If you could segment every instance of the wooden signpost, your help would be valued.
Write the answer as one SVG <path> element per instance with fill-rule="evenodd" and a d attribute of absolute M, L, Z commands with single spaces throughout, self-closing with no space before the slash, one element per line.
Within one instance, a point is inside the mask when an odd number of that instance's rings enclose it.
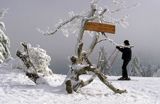
<path fill-rule="evenodd" d="M 86 22 L 84 28 L 86 30 L 100 32 L 105 32 L 115 34 L 115 25 L 109 24 L 100 23 L 94 22 Z"/>

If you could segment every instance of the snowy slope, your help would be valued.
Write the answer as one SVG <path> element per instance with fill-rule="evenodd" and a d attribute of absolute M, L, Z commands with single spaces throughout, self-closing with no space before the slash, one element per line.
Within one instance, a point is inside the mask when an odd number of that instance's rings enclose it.
<path fill-rule="evenodd" d="M 81 89 L 82 90 L 78 93 L 70 94 L 70 95 L 65 92 L 63 87 L 61 85 L 65 79 L 65 75 L 61 75 L 55 74 L 51 77 L 48 77 L 47 80 L 49 81 L 49 85 L 36 85 L 25 76 L 24 73 L 17 69 L 12 69 L 10 65 L 9 67 L 6 63 L 6 65 L 1 65 L 0 68 L 0 104 L 160 104 L 160 78 L 150 78 L 134 77 L 130 77 L 133 79 L 130 81 L 119 81 L 115 80 L 119 77 L 109 76 L 108 78 L 112 83 L 114 85 L 119 88 L 123 89 L 127 89 L 128 93 L 122 94 L 115 94 L 98 80 L 98 78 L 96 78 L 94 82 L 93 82 L 89 85 Z M 90 76 L 84 76 L 81 78 L 86 78 Z"/>

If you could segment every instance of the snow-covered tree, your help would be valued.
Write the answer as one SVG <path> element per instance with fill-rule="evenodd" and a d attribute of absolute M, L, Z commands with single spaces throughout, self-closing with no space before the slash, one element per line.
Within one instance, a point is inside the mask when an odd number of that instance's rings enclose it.
<path fill-rule="evenodd" d="M 135 57 L 132 59 L 131 68 L 130 74 L 133 76 L 144 76 L 145 72 L 142 70 L 140 61 L 139 60 L 137 57 Z"/>
<path fill-rule="evenodd" d="M 27 43 L 22 43 L 23 49 L 22 51 L 18 50 L 17 51 L 16 55 L 21 59 L 26 67 L 27 68 L 23 68 L 23 69 L 28 77 L 34 81 L 36 83 L 37 83 L 37 79 L 40 78 L 45 77 L 43 76 L 48 76 L 53 74 L 52 70 L 48 67 L 50 63 L 51 59 L 50 56 L 47 55 L 46 51 L 38 46 L 39 47 L 32 47 L 31 44 Z"/>
<path fill-rule="evenodd" d="M 101 42 L 107 40 L 113 44 L 114 45 L 118 45 L 114 40 L 110 39 L 106 33 L 102 32 L 85 32 L 85 25 L 86 23 L 92 21 L 90 22 L 106 23 L 115 24 L 119 24 L 123 26 L 124 27 L 125 27 L 129 24 L 126 21 L 127 16 L 123 16 L 123 17 L 117 19 L 117 18 L 113 16 L 113 15 L 122 10 L 127 9 L 133 7 L 134 7 L 138 4 L 131 6 L 127 6 L 127 4 L 125 0 L 113 0 L 112 2 L 115 8 L 113 10 L 108 8 L 103 9 L 103 8 L 97 6 L 98 0 L 92 0 L 89 11 L 81 14 L 75 14 L 72 12 L 69 13 L 71 17 L 67 20 L 63 21 L 64 20 L 60 20 L 59 24 L 57 25 L 55 30 L 49 29 L 47 31 L 43 31 L 39 29 L 37 30 L 40 31 L 42 34 L 47 35 L 54 35 L 57 31 L 62 30 L 62 31 L 67 38 L 70 34 L 77 34 L 77 42 L 75 48 L 75 55 L 72 56 L 78 57 L 76 59 L 76 65 L 82 65 L 82 66 L 87 64 L 87 66 L 85 67 L 89 66 L 89 68 L 80 68 L 78 72 L 76 68 L 76 73 L 82 73 L 80 74 L 76 74 L 76 76 L 78 76 L 85 73 L 92 72 L 94 73 L 91 78 L 93 81 L 94 76 L 97 75 L 102 82 L 106 85 L 112 90 L 117 93 L 121 93 L 126 91 L 124 90 L 120 90 L 115 88 L 112 84 L 108 82 L 106 78 L 101 71 L 104 66 L 104 62 L 103 62 L 105 59 L 105 63 L 109 63 L 107 59 L 106 61 L 104 55 L 101 55 L 98 59 L 98 64 L 96 65 L 94 65 L 89 61 L 89 57 L 93 51 L 96 45 Z M 91 35 L 92 39 L 92 41 L 88 48 L 86 49 L 84 49 L 84 45 L 85 46 L 83 38 L 84 34 L 88 34 Z M 72 81 L 69 81 L 68 84 L 70 87 L 72 83 L 73 84 Z M 79 80 L 74 79 L 73 82 L 78 81 L 82 82 Z M 69 73 L 74 70 L 71 69 Z M 94 67 L 92 70 L 93 65 Z M 104 54 L 104 52 L 101 53 Z M 73 87 L 75 85 L 71 86 Z M 70 75 L 73 76 L 75 75 Z M 67 83 L 66 86 L 67 88 Z"/>
<path fill-rule="evenodd" d="M 1 20 L 7 12 L 7 9 L 3 9 L 1 10 L 0 11 L 0 63 L 3 63 L 5 59 L 9 58 L 11 56 L 10 53 L 9 48 L 10 44 L 10 40 L 9 39 L 5 33 L 6 30 L 4 22 L 1 21 Z"/>
<path fill-rule="evenodd" d="M 98 60 L 101 58 L 101 62 L 100 60 L 97 64 L 97 66 L 101 67 L 101 70 L 104 74 L 111 75 L 111 69 L 110 71 L 111 67 L 111 64 L 109 60 L 110 56 L 109 58 L 108 55 L 104 48 L 105 47 L 100 47 L 99 57 Z"/>
<path fill-rule="evenodd" d="M 135 76 L 150 77 L 159 77 L 160 76 L 160 72 L 159 74 L 160 71 L 159 68 L 160 70 L 160 67 L 157 65 L 149 65 L 151 64 L 147 65 L 143 65 L 139 58 L 138 57 L 134 57 L 132 60 L 131 66 L 130 70 L 131 68 L 130 75 Z"/>
<path fill-rule="evenodd" d="M 153 77 L 160 77 L 160 68 L 159 68 L 153 73 Z"/>

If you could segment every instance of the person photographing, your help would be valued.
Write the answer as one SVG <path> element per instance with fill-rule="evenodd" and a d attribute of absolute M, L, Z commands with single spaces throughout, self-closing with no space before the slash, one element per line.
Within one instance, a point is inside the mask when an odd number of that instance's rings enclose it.
<path fill-rule="evenodd" d="M 128 65 L 130 61 L 132 56 L 132 52 L 130 44 L 128 40 L 125 40 L 124 42 L 124 46 L 116 46 L 117 49 L 121 52 L 122 52 L 122 58 L 123 62 L 122 69 L 122 77 L 121 77 L 117 80 L 132 80 L 128 77 L 127 66 Z"/>

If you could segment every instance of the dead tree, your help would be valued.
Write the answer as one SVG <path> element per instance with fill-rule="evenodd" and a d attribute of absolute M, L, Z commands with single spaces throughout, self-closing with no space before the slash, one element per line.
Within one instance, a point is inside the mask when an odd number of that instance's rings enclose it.
<path fill-rule="evenodd" d="M 89 64 L 82 64 L 78 63 L 78 58 L 76 56 L 72 56 L 71 59 L 72 64 L 70 72 L 70 74 L 68 74 L 68 78 L 65 81 L 66 86 L 66 90 L 68 93 L 72 93 L 74 91 L 76 92 L 81 88 L 89 84 L 93 81 L 96 76 L 103 82 L 101 83 L 103 83 L 116 93 L 121 93 L 119 94 L 126 92 L 126 90 L 121 90 L 116 88 L 108 81 L 106 76 L 101 72 L 99 68 L 92 66 L 91 62 L 90 62 L 86 56 L 84 56 L 85 61 Z M 84 82 L 83 80 L 80 80 L 79 76 L 85 73 L 87 73 L 88 72 L 93 72 L 94 74 L 90 79 Z"/>
<path fill-rule="evenodd" d="M 83 36 L 85 29 L 84 27 L 87 22 L 90 21 L 98 21 L 98 17 L 101 17 L 106 11 L 106 9 L 102 10 L 103 11 L 99 13 L 99 15 L 97 12 L 96 5 L 95 7 L 94 1 L 91 5 L 91 9 L 89 14 L 88 14 L 87 18 L 83 18 L 81 24 L 82 27 L 81 28 L 79 32 L 77 41 L 77 45 L 75 51 L 77 57 L 78 55 L 78 59 L 77 60 L 79 64 L 84 62 L 82 61 L 85 60 L 89 66 L 90 67 L 81 68 L 83 69 L 79 70 L 80 71 L 76 73 L 78 73 L 77 76 L 81 75 L 82 74 L 87 72 L 85 71 L 90 71 L 94 73 L 101 81 L 113 91 L 116 93 L 123 93 L 127 91 L 125 90 L 121 90 L 116 88 L 108 81 L 106 76 L 100 71 L 99 67 L 93 68 L 91 67 L 92 65 L 90 61 L 88 59 L 89 55 L 93 52 L 94 49 L 97 44 L 98 43 L 102 41 L 100 40 L 99 39 L 99 38 L 101 34 L 96 32 L 95 33 L 93 37 L 93 39 L 90 46 L 89 47 L 85 52 L 83 49 Z M 86 86 L 82 84 L 81 87 L 82 87 Z M 97 13 L 98 15 L 96 15 L 94 14 Z M 98 61 L 102 61 L 101 59 Z M 66 86 L 68 86 L 67 84 L 66 82 Z"/>
<path fill-rule="evenodd" d="M 97 2 L 96 0 L 93 0 L 91 3 L 90 9 L 87 15 L 75 15 L 69 19 L 59 24 L 55 30 L 48 30 L 45 32 L 39 29 L 40 32 L 45 35 L 53 35 L 65 25 L 71 24 L 74 20 L 80 20 L 80 29 L 79 27 L 77 42 L 75 48 L 75 55 L 73 56 L 77 57 L 76 60 L 76 65 L 84 66 L 86 62 L 87 66 L 80 68 L 80 70 L 75 72 L 71 69 L 69 72 L 71 75 L 71 76 L 67 76 L 67 78 L 66 79 L 74 79 L 73 82 L 70 80 L 66 80 L 66 84 L 66 89 L 69 89 L 68 92 L 68 93 L 72 93 L 73 90 L 76 91 L 74 87 L 75 86 L 80 86 L 76 88 L 80 88 L 85 86 L 92 82 L 96 75 L 106 86 L 107 86 L 113 91 L 116 93 L 123 93 L 127 91 L 125 90 L 121 90 L 116 88 L 109 82 L 108 81 L 105 75 L 100 71 L 101 69 L 103 59 L 101 56 L 98 61 L 98 65 L 94 65 L 96 66 L 94 68 L 92 64 L 89 60 L 89 57 L 93 51 L 97 44 L 103 41 L 108 40 L 115 45 L 118 45 L 113 40 L 109 39 L 105 33 L 103 32 L 94 32 L 92 41 L 88 49 L 84 49 L 83 45 L 84 46 L 85 45 L 83 41 L 83 37 L 86 29 L 85 27 L 88 22 L 95 22 L 99 23 L 106 22 L 104 18 L 105 17 L 104 15 L 106 12 L 110 14 L 115 13 L 124 9 L 128 9 L 130 7 L 124 7 L 113 10 L 114 11 L 107 9 L 103 9 L 99 10 L 96 6 Z M 79 77 L 81 74 L 85 74 L 88 72 L 92 72 L 94 73 L 91 78 L 91 80 L 89 79 L 86 84 L 83 84 L 83 81 L 80 80 Z M 126 20 L 125 22 L 126 17 L 122 18 L 111 23 L 120 24 L 124 26 L 127 25 Z M 72 75 L 72 70 L 75 73 Z M 103 37 L 103 39 L 100 39 L 100 37 Z M 75 82 L 76 82 L 76 84 L 72 83 Z M 67 87 L 68 85 L 70 87 L 68 88 Z M 116 4 L 118 1 L 115 3 Z"/>

